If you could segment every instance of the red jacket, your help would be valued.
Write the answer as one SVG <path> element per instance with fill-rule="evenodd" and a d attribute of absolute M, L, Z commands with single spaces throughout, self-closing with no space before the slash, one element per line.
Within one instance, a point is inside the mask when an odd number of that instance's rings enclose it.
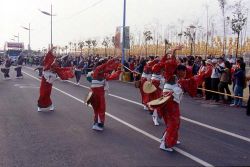
<path fill-rule="evenodd" d="M 186 66 L 187 68 L 186 75 L 186 79 L 191 78 L 193 75 L 193 66 Z"/>
<path fill-rule="evenodd" d="M 175 58 L 170 58 L 172 59 L 168 59 L 164 64 L 165 64 L 165 70 L 164 77 L 166 80 L 167 81 L 172 78 L 175 72 L 178 65 L 178 64 Z"/>
<path fill-rule="evenodd" d="M 152 60 L 154 61 L 149 61 L 144 67 L 143 72 L 147 74 L 152 74 L 152 67 L 159 61 L 157 60 Z"/>
<path fill-rule="evenodd" d="M 51 67 L 55 59 L 54 55 L 53 55 L 52 51 L 49 51 L 46 55 L 43 61 L 44 66 L 44 70 L 50 70 Z"/>
<path fill-rule="evenodd" d="M 119 69 L 117 72 L 110 74 L 111 71 L 112 73 L 112 71 L 117 69 L 120 63 L 116 63 L 114 59 L 112 59 L 107 62 L 103 64 L 98 66 L 94 71 L 93 75 L 92 76 L 94 80 L 102 80 L 106 79 L 107 80 L 116 79 L 119 75 L 121 72 Z"/>
<path fill-rule="evenodd" d="M 204 75 L 204 78 L 210 78 L 212 73 L 213 67 L 210 65 L 205 66 L 207 67 L 206 70 L 203 75 Z"/>

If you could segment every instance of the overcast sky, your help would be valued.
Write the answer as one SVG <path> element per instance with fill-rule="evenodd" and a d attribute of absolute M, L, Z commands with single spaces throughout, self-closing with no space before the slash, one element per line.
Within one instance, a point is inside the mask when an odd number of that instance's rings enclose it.
<path fill-rule="evenodd" d="M 123 4 L 123 0 L 39 0 L 0 0 L 0 18 L 1 22 L 0 27 L 0 49 L 3 48 L 4 42 L 10 41 L 13 36 L 19 33 L 20 37 L 20 41 L 25 43 L 26 47 L 28 43 L 28 32 L 20 27 L 23 26 L 27 26 L 31 22 L 31 45 L 32 49 L 40 49 L 44 47 L 47 47 L 50 42 L 50 17 L 39 12 L 39 9 L 50 12 L 50 5 L 53 4 L 53 13 L 57 15 L 54 17 L 53 36 L 53 41 L 54 45 L 66 45 L 69 41 L 76 42 L 90 38 L 95 38 L 99 39 L 105 36 L 110 36 L 114 34 L 116 27 L 122 25 Z M 200 25 L 205 25 L 206 19 L 206 10 L 205 5 L 209 4 L 209 15 L 212 16 L 217 24 L 218 32 L 220 35 L 221 24 L 217 21 L 221 19 L 221 12 L 217 0 L 127 0 L 127 25 L 131 27 L 131 31 L 135 33 L 151 27 L 157 24 L 162 34 L 168 25 L 176 25 L 181 27 L 178 19 L 184 20 L 184 27 L 198 21 Z M 245 4 L 246 8 L 250 8 L 250 0 L 245 0 Z M 232 5 L 233 0 L 228 0 Z"/>

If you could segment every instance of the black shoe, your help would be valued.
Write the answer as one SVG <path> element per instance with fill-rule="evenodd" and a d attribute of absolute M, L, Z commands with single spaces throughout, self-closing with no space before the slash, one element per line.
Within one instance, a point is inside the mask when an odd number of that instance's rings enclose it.
<path fill-rule="evenodd" d="M 104 124 L 102 123 L 98 123 L 98 126 L 102 128 L 104 128 Z"/>

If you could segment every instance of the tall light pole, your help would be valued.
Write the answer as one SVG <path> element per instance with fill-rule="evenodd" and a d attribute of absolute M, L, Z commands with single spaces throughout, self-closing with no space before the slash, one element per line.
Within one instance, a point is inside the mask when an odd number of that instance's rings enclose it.
<path fill-rule="evenodd" d="M 18 39 L 18 44 L 19 42 L 19 32 L 18 35 L 13 35 L 14 37 Z"/>
<path fill-rule="evenodd" d="M 52 38 L 52 17 L 57 15 L 53 15 L 52 10 L 52 3 L 51 5 L 51 12 L 50 13 L 45 11 L 40 10 L 40 12 L 51 17 L 51 40 L 50 44 L 51 48 L 53 47 Z"/>
<path fill-rule="evenodd" d="M 206 8 L 207 20 L 205 21 L 207 21 L 206 25 L 207 23 L 206 28 L 206 42 L 205 55 L 205 60 L 207 58 L 208 54 L 208 44 L 209 36 L 208 32 L 209 24 L 209 15 L 208 11 L 209 13 L 208 8 L 208 4 L 206 4 Z"/>
<path fill-rule="evenodd" d="M 123 31 L 122 46 L 122 64 L 126 63 L 125 62 L 125 33 L 126 19 L 126 0 L 124 0 L 124 4 L 123 8 L 124 6 L 123 13 Z"/>
<path fill-rule="evenodd" d="M 31 47 L 30 46 L 30 30 L 31 32 L 30 26 L 30 22 L 28 28 L 23 26 L 22 27 L 23 29 L 28 30 L 29 34 L 29 42 L 28 46 L 29 54 L 30 54 Z"/>
<path fill-rule="evenodd" d="M 28 48 L 30 51 L 30 30 L 31 32 L 30 26 L 30 22 L 28 28 L 23 26 L 21 27 L 24 29 L 29 31 L 29 41 Z"/>

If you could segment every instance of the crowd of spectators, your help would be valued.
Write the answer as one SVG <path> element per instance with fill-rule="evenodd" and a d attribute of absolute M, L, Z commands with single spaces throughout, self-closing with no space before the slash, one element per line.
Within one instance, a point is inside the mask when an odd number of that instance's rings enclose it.
<path fill-rule="evenodd" d="M 223 103 L 228 104 L 235 107 L 243 107 L 242 98 L 234 98 L 229 95 L 243 97 L 243 90 L 247 87 L 246 78 L 246 65 L 242 57 L 237 58 L 233 58 L 232 55 L 228 56 L 223 55 L 218 57 L 210 55 L 205 58 L 200 56 L 178 56 L 178 61 L 187 67 L 187 72 L 186 77 L 189 78 L 196 75 L 200 75 L 206 73 L 204 80 L 198 91 L 198 96 L 207 100 L 212 101 L 216 103 Z M 66 55 L 58 57 L 58 61 L 62 67 L 76 67 L 82 71 L 82 74 L 86 74 L 91 71 L 97 66 L 100 59 L 103 59 L 104 56 L 98 55 L 78 56 Z M 144 66 L 147 62 L 156 58 L 161 58 L 154 56 L 130 56 L 124 61 L 124 66 L 128 67 L 123 70 L 130 75 L 129 81 L 133 81 L 136 79 L 131 71 L 135 71 L 142 74 Z M 33 56 L 31 57 L 25 57 L 24 63 L 28 65 L 37 65 L 41 64 L 43 57 Z M 112 58 L 110 55 L 106 59 Z M 214 93 L 216 92 L 220 92 L 222 94 Z"/>
<path fill-rule="evenodd" d="M 246 73 L 246 65 L 242 57 L 235 59 L 232 55 L 228 56 L 223 55 L 219 57 L 214 56 L 210 55 L 205 58 L 205 59 L 200 56 L 179 56 L 178 61 L 182 64 L 186 66 L 187 70 L 186 77 L 189 78 L 198 75 L 205 74 L 204 81 L 198 90 L 198 96 L 203 98 L 206 100 L 212 101 L 216 103 L 221 103 L 228 104 L 233 107 L 242 107 L 243 105 L 242 101 L 243 95 L 243 90 L 248 87 Z M 140 57 L 130 56 L 125 64 L 129 69 L 134 70 L 140 73 L 143 73 L 143 68 L 148 61 L 158 57 L 151 56 L 147 57 Z M 235 98 L 229 95 L 241 97 L 242 98 Z M 133 75 L 131 75 L 131 81 L 133 81 Z M 125 69 L 126 73 L 130 71 Z"/>

